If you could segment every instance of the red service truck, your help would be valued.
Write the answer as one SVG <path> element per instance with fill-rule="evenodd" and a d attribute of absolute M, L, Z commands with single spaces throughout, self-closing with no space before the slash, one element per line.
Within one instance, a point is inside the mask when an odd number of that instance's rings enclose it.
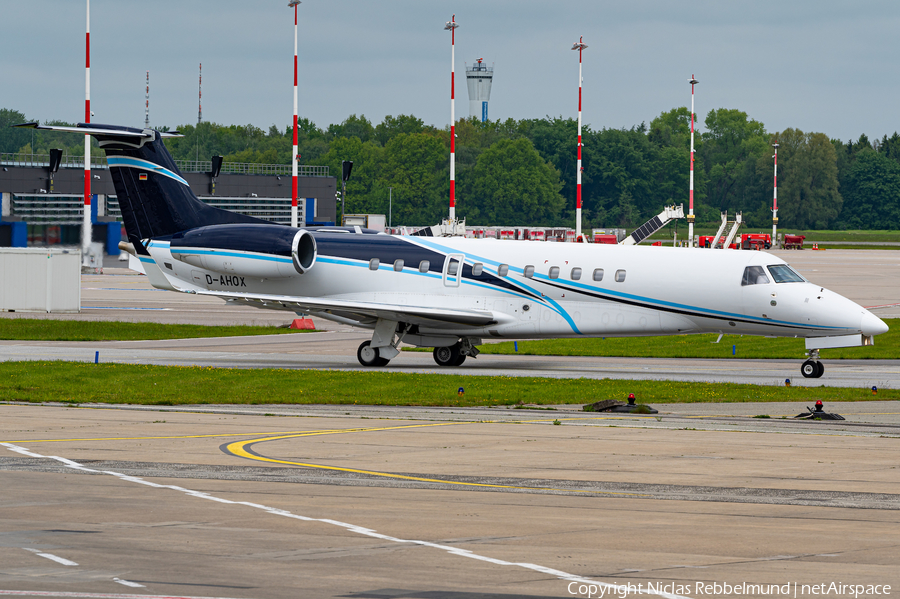
<path fill-rule="evenodd" d="M 617 236 L 614 234 L 602 234 L 598 233 L 594 235 L 594 243 L 601 244 L 610 244 L 614 245 L 618 243 Z"/>
<path fill-rule="evenodd" d="M 757 233 L 759 234 L 741 234 L 741 249 L 762 250 L 767 250 L 771 248 L 771 236 L 768 234 Z"/>
<path fill-rule="evenodd" d="M 717 243 L 714 243 L 714 236 L 699 236 L 699 247 L 704 248 L 721 248 L 724 244 L 726 239 L 724 236 L 720 237 Z M 729 249 L 737 249 L 738 245 L 734 242 L 729 245 Z"/>
<path fill-rule="evenodd" d="M 805 235 L 796 235 L 784 234 L 783 249 L 803 249 L 803 244 L 805 239 Z"/>

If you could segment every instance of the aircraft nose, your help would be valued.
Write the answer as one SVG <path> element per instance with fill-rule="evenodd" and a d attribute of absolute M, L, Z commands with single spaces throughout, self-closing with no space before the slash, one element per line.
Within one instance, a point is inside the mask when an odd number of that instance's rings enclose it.
<path fill-rule="evenodd" d="M 868 311 L 865 311 L 861 319 L 861 330 L 863 335 L 870 336 L 878 335 L 887 332 L 889 329 L 887 325 L 879 318 Z"/>

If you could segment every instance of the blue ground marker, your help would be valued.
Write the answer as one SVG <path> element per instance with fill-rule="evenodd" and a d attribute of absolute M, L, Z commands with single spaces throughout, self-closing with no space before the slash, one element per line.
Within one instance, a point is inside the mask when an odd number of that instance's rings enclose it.
<path fill-rule="evenodd" d="M 98 364 L 99 362 L 99 351 L 96 351 L 95 354 L 95 364 Z"/>
<path fill-rule="evenodd" d="M 517 341 L 514 341 L 514 348 L 515 352 L 519 352 L 518 351 Z"/>

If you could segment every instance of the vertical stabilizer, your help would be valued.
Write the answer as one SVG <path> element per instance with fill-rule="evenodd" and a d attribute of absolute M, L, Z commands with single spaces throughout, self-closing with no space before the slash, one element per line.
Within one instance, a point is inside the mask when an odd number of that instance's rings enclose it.
<path fill-rule="evenodd" d="M 41 126 L 36 123 L 26 123 L 20 127 L 87 133 L 96 138 L 100 147 L 106 152 L 107 159 L 129 241 L 134 245 L 137 252 L 142 254 L 140 240 L 169 235 L 205 225 L 240 223 L 269 223 L 262 220 L 209 206 L 198 199 L 179 170 L 163 142 L 163 138 L 181 136 L 176 132 L 161 132 L 150 129 L 140 129 L 98 124 L 80 124 L 76 127 Z"/>

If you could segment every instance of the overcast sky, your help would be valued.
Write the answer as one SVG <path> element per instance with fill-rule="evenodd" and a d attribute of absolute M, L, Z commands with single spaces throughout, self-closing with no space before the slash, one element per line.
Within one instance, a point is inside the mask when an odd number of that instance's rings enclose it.
<path fill-rule="evenodd" d="M 690 75 L 698 77 L 695 104 L 701 122 L 711 108 L 742 109 L 772 132 L 792 127 L 846 140 L 866 133 L 871 139 L 900 130 L 900 3 L 895 0 L 758 0 L 739 2 L 716 0 L 634 0 L 628 3 L 587 0 L 304 0 L 299 12 L 300 114 L 323 127 L 362 113 L 377 125 L 385 115 L 412 114 L 441 128 L 449 123 L 450 34 L 442 26 L 456 13 L 457 117 L 468 115 L 464 67 L 480 57 L 496 67 L 489 111 L 492 119 L 577 116 L 577 53 L 569 50 L 579 36 L 584 36 L 584 122 L 595 128 L 637 126 L 674 107 L 690 105 Z M 145 73 L 151 71 L 150 125 L 196 124 L 198 107 L 198 64 L 203 63 L 203 119 L 223 124 L 289 125 L 292 113 L 293 12 L 284 0 L 91 0 L 92 89 L 93 122 L 143 126 Z M 14 108 L 35 119 L 83 120 L 85 0 L 6 0 L 0 20 L 0 108 Z"/>

